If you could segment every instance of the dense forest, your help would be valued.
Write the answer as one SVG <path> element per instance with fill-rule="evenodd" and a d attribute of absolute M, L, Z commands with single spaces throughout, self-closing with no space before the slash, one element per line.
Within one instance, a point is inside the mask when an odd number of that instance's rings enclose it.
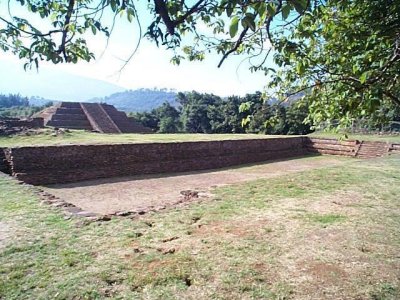
<path fill-rule="evenodd" d="M 29 98 L 22 96 L 18 94 L 7 94 L 9 95 L 0 94 L 0 117 L 29 117 L 43 109 L 43 108 L 52 104 L 51 102 L 45 104 L 41 106 L 34 106 L 30 105 Z"/>
<path fill-rule="evenodd" d="M 166 133 L 182 132 L 195 133 L 254 133 L 284 135 L 307 134 L 314 130 L 311 122 L 307 120 L 310 105 L 303 99 L 293 99 L 289 102 L 281 103 L 274 101 L 266 101 L 262 94 L 258 92 L 241 97 L 235 96 L 224 98 L 211 94 L 194 92 L 178 93 L 176 97 L 177 106 L 173 106 L 169 102 L 165 102 L 159 107 L 147 112 L 132 113 L 131 115 L 145 126 L 152 128 L 155 132 Z M 338 131 L 353 132 L 400 131 L 400 107 L 393 105 L 379 109 L 374 115 L 374 118 L 361 118 L 353 121 L 352 127 L 343 128 L 337 127 Z M 317 130 L 325 129 L 323 123 Z M 332 124 L 324 124 L 328 128 L 332 128 Z"/>
<path fill-rule="evenodd" d="M 244 97 L 232 96 L 224 99 L 218 96 L 211 94 L 194 92 L 178 93 L 176 99 L 179 105 L 176 108 L 167 102 L 149 112 L 136 113 L 130 114 L 144 125 L 158 132 L 163 133 L 185 132 L 192 133 L 251 133 L 274 134 L 306 134 L 311 132 L 310 124 L 304 124 L 304 120 L 307 115 L 308 109 L 302 102 L 284 105 L 278 103 L 272 104 L 264 99 L 261 93 L 248 94 Z"/>

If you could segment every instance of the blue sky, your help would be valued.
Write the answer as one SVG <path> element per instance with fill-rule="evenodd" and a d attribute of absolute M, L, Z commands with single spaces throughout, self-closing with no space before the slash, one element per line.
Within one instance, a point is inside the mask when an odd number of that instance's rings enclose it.
<path fill-rule="evenodd" d="M 184 61 L 178 66 L 171 64 L 170 60 L 173 53 L 162 48 L 157 48 L 155 44 L 143 38 L 139 49 L 122 72 L 118 72 L 123 62 L 134 49 L 138 39 L 138 32 L 136 22 L 129 23 L 125 17 L 121 18 L 117 17 L 117 22 L 108 47 L 101 57 L 107 41 L 100 35 L 87 37 L 88 44 L 97 57 L 96 61 L 88 63 L 82 62 L 75 65 L 71 64 L 54 65 L 45 62 L 41 64 L 40 69 L 48 72 L 57 71 L 106 81 L 128 89 L 145 88 L 168 88 L 183 91 L 196 90 L 202 92 L 209 92 L 224 96 L 235 94 L 241 95 L 263 89 L 268 80 L 263 73 L 251 73 L 248 69 L 249 65 L 247 61 L 243 62 L 246 56 L 230 56 L 220 68 L 216 68 L 221 57 L 215 54 L 209 54 L 203 62 L 192 62 Z M 0 62 L 6 60 L 17 68 L 23 69 L 23 62 L 9 54 L 0 53 Z M 144 7 L 138 7 L 143 27 L 146 27 L 150 20 L 148 13 Z M 26 17 L 30 17 L 15 4 L 12 12 L 18 15 L 22 13 Z M 4 1 L 0 1 L 1 16 L 6 10 Z M 32 80 L 31 85 L 35 83 L 35 72 L 32 72 Z M 44 25 L 43 21 L 34 19 L 40 25 Z M 106 15 L 105 21 L 111 21 Z M 41 79 L 38 75 L 37 80 Z"/>

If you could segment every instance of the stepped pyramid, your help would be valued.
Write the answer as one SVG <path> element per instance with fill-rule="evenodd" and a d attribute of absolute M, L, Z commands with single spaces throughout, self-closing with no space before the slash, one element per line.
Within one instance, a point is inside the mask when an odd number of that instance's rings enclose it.
<path fill-rule="evenodd" d="M 126 112 L 118 111 L 113 105 L 94 103 L 66 102 L 61 102 L 38 113 L 34 116 L 44 118 L 44 125 L 61 128 L 91 130 L 103 133 L 150 133 L 152 130 L 127 117 Z"/>

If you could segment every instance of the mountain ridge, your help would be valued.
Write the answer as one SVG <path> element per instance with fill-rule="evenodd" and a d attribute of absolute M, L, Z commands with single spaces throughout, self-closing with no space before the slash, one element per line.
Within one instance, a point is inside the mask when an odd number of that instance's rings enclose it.
<path fill-rule="evenodd" d="M 108 104 L 113 105 L 119 110 L 127 112 L 140 112 L 149 111 L 160 106 L 165 102 L 170 103 L 173 107 L 178 105 L 176 98 L 177 92 L 173 90 L 163 89 L 154 89 L 142 88 L 140 89 L 132 90 L 128 90 L 121 92 L 115 93 L 108 96 L 89 99 L 88 102 L 103 102 Z"/>

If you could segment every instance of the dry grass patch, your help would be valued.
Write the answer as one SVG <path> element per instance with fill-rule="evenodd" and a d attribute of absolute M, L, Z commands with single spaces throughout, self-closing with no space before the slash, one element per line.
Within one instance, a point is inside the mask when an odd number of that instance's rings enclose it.
<path fill-rule="evenodd" d="M 238 299 L 399 299 L 400 258 L 398 254 L 400 249 L 399 157 L 364 161 L 350 160 L 345 164 L 216 188 L 212 200 L 158 213 L 150 213 L 137 219 L 116 218 L 106 223 L 93 223 L 83 226 L 77 219 L 65 220 L 60 212 L 39 204 L 34 195 L 8 178 L 0 178 L 0 222 L 6 223 L 13 219 L 18 225 L 20 235 L 0 251 L 0 298 L 15 299 Z"/>
<path fill-rule="evenodd" d="M 252 139 L 281 138 L 285 138 L 285 136 L 264 135 L 256 134 L 192 134 L 188 133 L 168 134 L 138 134 L 134 133 L 126 134 L 110 134 L 98 133 L 81 130 L 69 130 L 61 134 L 57 134 L 53 129 L 47 128 L 45 129 L 40 129 L 27 135 L 22 134 L 10 136 L 0 136 L 0 147 L 30 146 L 35 145 L 58 145 L 81 144 L 105 144 L 128 143 L 157 143 L 174 142 L 197 141 L 235 140 L 242 139 Z"/>

